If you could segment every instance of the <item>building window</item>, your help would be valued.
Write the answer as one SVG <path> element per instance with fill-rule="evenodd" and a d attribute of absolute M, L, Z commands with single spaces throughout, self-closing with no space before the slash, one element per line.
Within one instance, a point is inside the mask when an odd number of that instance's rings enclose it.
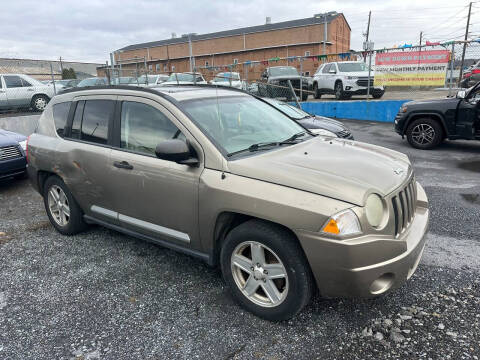
<path fill-rule="evenodd" d="M 238 59 L 233 59 L 233 64 L 238 64 Z"/>
<path fill-rule="evenodd" d="M 156 64 L 155 68 L 157 72 L 160 71 L 160 64 Z"/>
<path fill-rule="evenodd" d="M 207 61 L 205 61 L 205 67 L 208 67 L 209 66 L 209 62 Z"/>
<path fill-rule="evenodd" d="M 164 65 L 164 72 L 168 72 L 168 66 L 166 65 Z"/>
<path fill-rule="evenodd" d="M 174 72 L 175 71 L 175 67 L 173 64 L 171 67 L 171 71 Z"/>
<path fill-rule="evenodd" d="M 310 56 L 310 51 L 305 51 L 305 56 Z"/>
<path fill-rule="evenodd" d="M 154 70 L 153 69 L 153 66 L 152 65 L 148 65 L 149 72 L 150 71 Z"/>

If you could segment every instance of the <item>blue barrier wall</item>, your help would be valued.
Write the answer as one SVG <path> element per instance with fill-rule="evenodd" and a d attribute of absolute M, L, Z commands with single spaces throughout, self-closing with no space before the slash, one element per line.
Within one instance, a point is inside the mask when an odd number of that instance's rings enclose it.
<path fill-rule="evenodd" d="M 402 104 L 412 100 L 378 100 L 376 101 L 331 101 L 305 102 L 301 103 L 303 109 L 308 112 L 317 115 L 336 118 L 365 120 L 385 122 L 394 122 L 394 119 L 398 111 Z"/>

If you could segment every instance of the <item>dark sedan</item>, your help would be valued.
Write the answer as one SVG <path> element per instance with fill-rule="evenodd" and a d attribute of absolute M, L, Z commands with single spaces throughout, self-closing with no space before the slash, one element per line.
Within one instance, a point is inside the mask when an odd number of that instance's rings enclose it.
<path fill-rule="evenodd" d="M 25 176 L 27 162 L 26 159 L 26 137 L 20 134 L 0 129 L 0 179 L 4 178 L 13 177 L 20 178 Z"/>
<path fill-rule="evenodd" d="M 338 137 L 353 140 L 353 136 L 350 130 L 341 122 L 329 118 L 310 114 L 294 106 L 284 102 L 268 98 L 263 98 L 263 100 L 267 102 L 292 119 L 298 122 L 306 128 L 322 135 L 331 135 L 328 133 L 333 133 Z"/>

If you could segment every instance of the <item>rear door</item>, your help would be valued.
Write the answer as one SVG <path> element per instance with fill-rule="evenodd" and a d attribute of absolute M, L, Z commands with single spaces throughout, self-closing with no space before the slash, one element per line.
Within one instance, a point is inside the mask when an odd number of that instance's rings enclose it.
<path fill-rule="evenodd" d="M 326 64 L 322 69 L 321 73 L 319 74 L 319 78 L 318 85 L 319 89 L 328 89 L 327 84 L 328 84 L 327 80 L 329 75 L 329 71 L 331 67 L 331 64 Z"/>
<path fill-rule="evenodd" d="M 87 96 L 77 97 L 73 103 L 69 123 L 67 127 L 65 140 L 57 150 L 57 162 L 64 179 L 78 202 L 87 215 L 95 214 L 98 219 L 112 221 L 107 210 L 112 208 L 112 195 L 110 189 L 111 180 L 107 175 L 107 165 L 111 150 L 111 134 L 115 108 L 115 96 L 104 95 L 92 97 Z"/>
<path fill-rule="evenodd" d="M 118 106 L 121 115 L 116 119 L 115 136 L 117 140 L 111 154 L 108 167 L 109 176 L 112 180 L 110 186 L 114 196 L 113 211 L 117 213 L 121 226 L 154 238 L 164 239 L 183 246 L 199 249 L 198 236 L 198 193 L 199 179 L 204 165 L 193 167 L 157 158 L 155 154 L 155 146 L 163 140 L 178 138 L 186 141 L 187 137 L 199 156 L 202 152 L 200 146 L 177 119 L 165 108 L 156 102 L 145 98 L 128 96 L 118 98 Z"/>

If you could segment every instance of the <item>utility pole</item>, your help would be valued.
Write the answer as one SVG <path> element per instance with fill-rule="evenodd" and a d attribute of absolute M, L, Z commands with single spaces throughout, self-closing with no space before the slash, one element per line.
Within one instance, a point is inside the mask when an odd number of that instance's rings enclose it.
<path fill-rule="evenodd" d="M 323 50 L 323 55 L 326 55 L 326 43 L 328 34 L 327 33 L 327 13 L 325 13 L 324 16 L 324 33 Z"/>
<path fill-rule="evenodd" d="M 63 65 L 61 56 L 59 57 L 60 67 L 61 72 L 63 75 Z"/>
<path fill-rule="evenodd" d="M 191 33 L 188 34 L 189 50 L 189 57 L 190 69 L 190 73 L 194 72 L 193 71 L 192 56 L 192 48 Z"/>
<path fill-rule="evenodd" d="M 471 14 L 472 2 L 470 2 L 466 28 L 463 47 L 462 55 L 461 59 L 461 63 L 458 81 L 458 83 L 459 85 L 462 79 L 464 62 L 466 49 L 467 43 L 466 43 L 468 36 L 470 20 Z"/>
<path fill-rule="evenodd" d="M 368 45 L 369 37 L 369 33 L 371 18 L 371 11 L 369 11 L 368 21 L 366 35 L 365 33 L 366 39 L 367 40 L 365 40 Z M 366 62 L 366 57 L 364 57 L 364 62 Z"/>
<path fill-rule="evenodd" d="M 421 30 L 420 34 L 419 43 L 420 47 L 420 51 L 421 51 L 422 41 L 423 32 Z"/>

